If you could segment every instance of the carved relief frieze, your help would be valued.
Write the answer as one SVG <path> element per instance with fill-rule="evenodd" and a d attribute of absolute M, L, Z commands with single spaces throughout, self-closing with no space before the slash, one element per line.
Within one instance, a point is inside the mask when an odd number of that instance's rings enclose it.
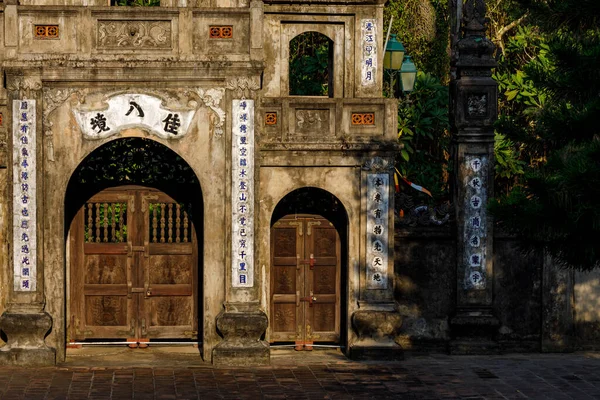
<path fill-rule="evenodd" d="M 128 20 L 98 20 L 97 25 L 97 48 L 116 48 L 120 49 L 135 48 L 148 48 L 167 49 L 172 47 L 171 20 L 150 21 Z"/>
<path fill-rule="evenodd" d="M 252 97 L 250 93 L 260 89 L 260 85 L 258 77 L 242 77 L 238 78 L 235 78 L 228 80 L 226 85 L 226 89 L 234 91 L 236 97 L 244 99 L 245 98 Z"/>
<path fill-rule="evenodd" d="M 319 136 L 329 132 L 329 110 L 317 109 L 298 109 L 296 112 L 296 133 L 303 134 L 311 134 L 315 136 Z"/>

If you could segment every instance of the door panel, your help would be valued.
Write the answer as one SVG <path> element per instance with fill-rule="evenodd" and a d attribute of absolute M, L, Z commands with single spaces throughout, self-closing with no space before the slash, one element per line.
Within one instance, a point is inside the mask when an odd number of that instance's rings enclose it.
<path fill-rule="evenodd" d="M 142 336 L 150 338 L 197 338 L 196 328 L 197 324 L 195 298 L 196 283 L 197 278 L 195 238 L 185 211 L 179 204 L 175 203 L 166 194 L 145 192 L 142 195 L 142 208 L 148 215 L 144 241 L 148 247 L 148 256 L 146 261 L 144 281 L 145 292 L 141 306 L 141 312 L 144 316 L 143 321 Z"/>
<path fill-rule="evenodd" d="M 307 339 L 315 341 L 339 342 L 339 302 L 340 270 L 339 266 L 340 254 L 340 243 L 336 229 L 326 220 L 313 221 L 308 220 L 307 225 L 313 225 L 311 230 L 307 230 L 306 241 L 308 245 L 308 251 L 314 258 L 314 266 L 308 270 L 308 290 L 313 293 L 315 299 L 314 304 L 306 309 Z"/>
<path fill-rule="evenodd" d="M 308 349 L 313 341 L 326 342 L 339 342 L 340 301 L 339 297 L 340 277 L 340 242 L 338 233 L 331 223 L 320 216 L 309 215 L 286 216 L 273 225 L 271 232 L 271 341 L 296 341 L 298 349 L 305 345 Z"/>
<path fill-rule="evenodd" d="M 68 331 L 70 340 L 125 338 L 197 338 L 197 245 L 196 236 L 186 211 L 165 194 L 151 189 L 134 187 L 106 190 L 92 197 L 78 213 L 71 224 L 70 237 L 70 315 Z"/>
<path fill-rule="evenodd" d="M 295 341 L 297 329 L 303 318 L 303 310 L 297 307 L 297 291 L 303 291 L 303 276 L 299 267 L 299 254 L 303 254 L 303 241 L 296 238 L 302 237 L 302 223 L 297 221 L 285 221 L 273 228 L 272 244 L 272 277 L 271 281 L 272 295 L 272 340 L 283 341 Z"/>

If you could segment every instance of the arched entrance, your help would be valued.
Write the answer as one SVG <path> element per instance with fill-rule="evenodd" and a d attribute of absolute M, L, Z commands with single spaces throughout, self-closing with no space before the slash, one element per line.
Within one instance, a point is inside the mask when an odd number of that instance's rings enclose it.
<path fill-rule="evenodd" d="M 347 246 L 347 217 L 341 202 L 328 192 L 317 188 L 301 188 L 283 198 L 274 210 L 271 224 L 270 339 L 272 343 L 293 341 L 297 350 L 312 350 L 313 346 L 339 344 L 345 341 L 341 334 L 346 318 L 342 304 L 345 304 L 346 290 L 342 282 L 346 282 Z"/>
<path fill-rule="evenodd" d="M 137 138 L 128 138 L 110 142 L 91 153 L 79 166 L 73 175 L 67 189 L 66 207 L 68 238 L 67 336 L 70 343 L 88 340 L 110 340 L 136 342 L 155 340 L 198 340 L 202 318 L 200 272 L 201 239 L 196 236 L 201 231 L 202 198 L 198 182 L 193 172 L 177 154 L 154 141 Z"/>

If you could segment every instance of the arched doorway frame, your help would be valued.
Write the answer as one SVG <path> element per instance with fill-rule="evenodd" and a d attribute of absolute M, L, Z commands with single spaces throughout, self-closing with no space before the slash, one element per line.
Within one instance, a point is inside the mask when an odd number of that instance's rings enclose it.
<path fill-rule="evenodd" d="M 194 304 L 190 305 L 194 311 L 190 318 L 197 318 L 198 326 L 192 328 L 193 322 L 186 329 L 186 333 L 195 330 L 200 331 L 197 340 L 202 341 L 203 321 L 202 260 L 203 238 L 203 197 L 198 176 L 191 170 L 186 171 L 184 178 L 179 184 L 170 182 L 165 178 L 160 177 L 161 171 L 153 171 L 159 174 L 149 182 L 145 182 L 139 179 L 124 181 L 100 180 L 100 183 L 85 183 L 77 182 L 78 175 L 84 167 L 103 158 L 101 151 L 111 144 L 115 144 L 119 141 L 129 141 L 129 146 L 120 152 L 116 151 L 114 146 L 107 149 L 114 158 L 110 161 L 125 164 L 130 161 L 124 157 L 132 155 L 131 149 L 138 149 L 143 150 L 151 162 L 160 158 L 160 153 L 164 153 L 173 166 L 177 166 L 179 161 L 179 169 L 183 169 L 181 164 L 190 167 L 188 163 L 178 154 L 168 147 L 152 139 L 132 137 L 122 138 L 111 140 L 96 148 L 85 157 L 73 172 L 66 189 L 65 196 L 65 263 L 67 282 L 65 286 L 67 324 L 67 332 L 72 331 L 68 327 L 75 322 L 70 320 L 76 316 L 75 310 L 68 310 L 73 303 L 72 296 L 73 282 L 69 283 L 69 279 L 73 277 L 73 268 L 81 267 L 86 263 L 78 264 L 70 258 L 73 253 L 69 248 L 73 243 L 77 243 L 83 249 L 84 244 L 82 238 L 76 239 L 72 238 L 76 216 L 81 208 L 93 198 L 101 194 L 118 191 L 119 195 L 133 198 L 142 196 L 141 204 L 134 206 L 135 200 L 126 206 L 131 208 L 131 215 L 141 216 L 146 215 L 146 211 L 135 210 L 144 204 L 149 193 L 154 193 L 156 198 L 161 197 L 163 201 L 187 204 L 190 208 L 181 208 L 181 212 L 191 216 L 189 223 L 193 231 L 189 236 L 190 242 L 195 243 L 192 259 L 196 260 L 191 267 L 191 272 L 196 281 L 191 283 L 194 294 Z M 134 230 L 140 226 L 132 220 Z M 106 242 L 108 235 L 108 227 L 104 232 Z M 147 173 L 151 168 L 145 167 L 143 174 Z M 83 262 L 83 252 L 79 256 L 79 261 Z M 164 230 L 161 230 L 163 237 L 163 242 L 166 236 Z M 84 215 L 80 215 L 79 221 L 83 222 Z M 82 320 L 85 315 L 77 315 Z M 171 227 L 166 232 L 170 235 Z M 131 316 L 126 318 L 128 324 Z M 85 325 L 85 321 L 81 321 L 81 325 Z M 175 233 L 172 240 L 175 242 Z M 145 224 L 145 229 L 150 229 Z M 81 227 L 77 231 L 81 233 Z M 148 264 L 145 268 L 151 268 Z M 132 227 L 127 223 L 128 228 Z"/>
<path fill-rule="evenodd" d="M 361 204 L 360 185 L 343 185 L 344 182 L 360 182 L 361 172 L 358 168 L 342 168 L 306 167 L 300 168 L 288 167 L 262 166 L 260 172 L 260 182 L 261 204 L 259 216 L 261 227 L 258 232 L 258 252 L 264 278 L 261 296 L 261 306 L 271 321 L 269 308 L 270 280 L 271 269 L 270 262 L 270 225 L 274 210 L 281 200 L 287 195 L 298 189 L 306 187 L 312 187 L 323 190 L 336 197 L 344 209 L 347 217 L 347 246 L 346 267 L 346 282 L 341 282 L 343 292 L 347 293 L 345 301 L 341 303 L 342 315 L 346 317 L 339 329 L 342 340 L 341 345 L 346 347 L 345 352 L 357 338 L 351 326 L 350 318 L 353 312 L 358 309 L 358 302 L 360 279 L 360 261 L 363 250 L 360 235 L 360 226 L 361 222 L 360 213 Z"/>
<path fill-rule="evenodd" d="M 323 218 L 334 227 L 340 241 L 341 250 L 338 261 L 340 265 L 340 275 L 336 290 L 340 300 L 338 305 L 339 319 L 340 328 L 338 344 L 343 347 L 347 344 L 347 332 L 343 328 L 347 323 L 348 317 L 346 307 L 348 295 L 348 290 L 347 286 L 348 280 L 348 213 L 344 205 L 340 199 L 327 190 L 312 186 L 304 186 L 293 190 L 284 195 L 277 203 L 273 210 L 270 222 L 270 233 L 273 233 L 273 226 L 278 222 L 283 220 L 287 217 L 298 215 L 302 218 L 309 217 L 315 215 Z M 303 191 L 313 192 L 321 201 L 325 200 L 331 208 L 336 200 L 341 208 L 339 211 L 323 210 L 317 208 L 304 207 L 302 203 L 294 212 L 285 212 L 275 213 L 280 205 L 287 199 L 294 201 L 294 198 L 298 199 Z M 271 286 L 269 289 L 269 313 L 270 321 L 272 321 L 271 292 Z M 271 273 L 273 273 L 273 265 L 270 265 Z M 315 274 L 318 269 L 320 267 L 315 267 Z M 325 198 L 331 196 L 329 201 Z M 316 226 L 312 233 L 316 232 Z M 271 279 L 268 280 L 270 285 Z M 273 246 L 272 242 L 269 246 Z"/>
<path fill-rule="evenodd" d="M 56 349 L 56 361 L 61 362 L 65 360 L 66 336 L 66 290 L 65 201 L 66 189 L 73 173 L 84 159 L 96 149 L 110 141 L 126 137 L 135 137 L 151 139 L 167 147 L 179 155 L 190 167 L 198 179 L 203 190 L 204 232 L 209 230 L 216 246 L 204 246 L 202 258 L 204 262 L 203 272 L 204 314 L 203 329 L 202 348 L 205 359 L 209 359 L 213 347 L 221 340 L 215 329 L 215 321 L 225 299 L 225 254 L 223 250 L 226 243 L 226 200 L 219 185 L 207 185 L 203 183 L 214 181 L 226 182 L 226 147 L 222 136 L 217 136 L 209 123 L 211 111 L 205 107 L 198 108 L 186 135 L 176 140 L 168 140 L 157 137 L 141 129 L 130 127 L 121 130 L 109 138 L 94 140 L 85 139 L 73 121 L 71 102 L 67 101 L 54 110 L 49 118 L 53 134 L 42 137 L 43 161 L 41 169 L 41 182 L 38 186 L 43 207 L 39 216 L 40 227 L 38 236 L 43 248 L 40 262 L 43 266 L 45 309 L 53 317 L 53 325 L 45 340 L 47 345 Z M 104 93 L 95 92 L 86 95 L 90 104 L 103 102 Z"/>

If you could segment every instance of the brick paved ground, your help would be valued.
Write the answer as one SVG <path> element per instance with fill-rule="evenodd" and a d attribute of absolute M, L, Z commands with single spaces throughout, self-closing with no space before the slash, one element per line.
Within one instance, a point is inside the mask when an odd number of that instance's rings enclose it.
<path fill-rule="evenodd" d="M 257 368 L 215 368 L 207 364 L 196 364 L 187 367 L 179 365 L 166 367 L 151 365 L 135 368 L 128 366 L 84 367 L 72 362 L 60 367 L 29 369 L 0 367 L 0 399 L 262 399 L 518 399 L 523 398 L 546 399 L 600 399 L 600 353 L 590 353 L 555 355 L 453 356 L 440 355 L 410 358 L 396 363 L 374 362 L 353 362 L 331 352 L 307 354 L 282 352 L 272 357 L 272 366 Z M 102 356 L 87 359 L 88 365 L 102 363 Z M 135 362 L 135 356 L 127 358 Z"/>

